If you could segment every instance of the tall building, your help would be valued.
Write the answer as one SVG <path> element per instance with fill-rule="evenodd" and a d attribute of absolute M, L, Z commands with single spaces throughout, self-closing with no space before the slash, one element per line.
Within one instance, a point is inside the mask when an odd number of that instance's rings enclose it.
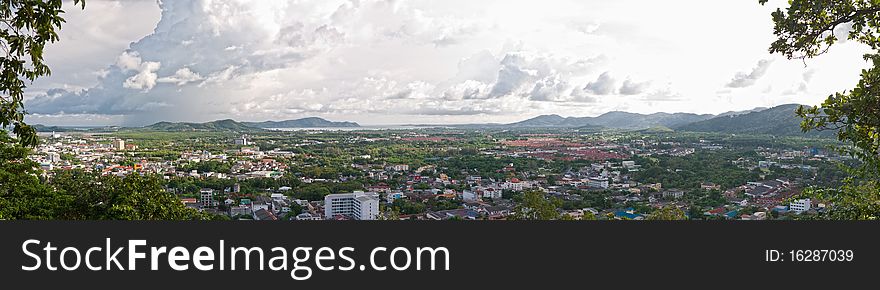
<path fill-rule="evenodd" d="M 353 193 L 335 194 L 326 195 L 324 205 L 326 219 L 332 219 L 337 216 L 344 216 L 351 219 L 358 220 L 375 220 L 379 214 L 379 195 L 376 193 L 354 192 Z"/>
<path fill-rule="evenodd" d="M 115 139 L 117 140 L 113 140 L 112 145 L 115 150 L 125 150 L 125 141 L 121 139 Z"/>
<path fill-rule="evenodd" d="M 213 189 L 204 189 L 204 188 L 200 190 L 201 198 L 201 202 L 203 207 L 207 207 L 214 206 L 213 191 Z"/>

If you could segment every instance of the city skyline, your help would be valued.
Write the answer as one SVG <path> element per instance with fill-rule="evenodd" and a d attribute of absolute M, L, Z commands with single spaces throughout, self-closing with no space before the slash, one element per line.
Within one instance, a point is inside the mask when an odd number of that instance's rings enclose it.
<path fill-rule="evenodd" d="M 47 48 L 47 61 L 54 74 L 31 85 L 25 105 L 31 122 L 52 125 L 114 125 L 139 126 L 161 121 L 202 122 L 228 118 L 244 121 L 282 120 L 316 116 L 331 120 L 358 122 L 363 125 L 417 124 L 508 123 L 548 114 L 579 117 L 596 116 L 609 111 L 715 114 L 791 103 L 816 104 L 832 93 L 852 87 L 859 77 L 854 67 L 867 67 L 859 57 L 867 48 L 848 42 L 815 59 L 804 62 L 766 53 L 773 36 L 769 13 L 785 1 L 764 7 L 750 1 L 705 6 L 707 13 L 696 14 L 674 7 L 698 5 L 692 2 L 620 1 L 609 3 L 594 1 L 479 1 L 326 1 L 292 4 L 285 1 L 231 2 L 195 1 L 158 3 L 151 1 L 94 1 L 83 11 L 68 7 L 67 24 L 60 34 L 62 41 Z M 108 15 L 98 20 L 85 15 Z"/>

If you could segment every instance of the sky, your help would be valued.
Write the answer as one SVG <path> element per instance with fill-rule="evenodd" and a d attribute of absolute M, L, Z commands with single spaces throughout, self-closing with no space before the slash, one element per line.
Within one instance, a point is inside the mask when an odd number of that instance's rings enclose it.
<path fill-rule="evenodd" d="M 513 122 L 545 114 L 582 117 L 618 110 L 639 113 L 674 112 L 713 114 L 793 103 L 818 104 L 830 94 L 853 87 L 867 64 L 861 57 L 868 48 L 851 41 L 835 45 L 829 53 L 805 62 L 767 53 L 774 36 L 770 13 L 786 1 L 773 1 L 765 7 L 754 1 L 726 1 L 580 0 L 429 0 L 275 0 L 109 1 L 89 0 L 84 11 L 66 2 L 66 21 L 60 33 L 60 41 L 47 47 L 44 56 L 53 73 L 29 85 L 25 105 L 28 121 L 35 124 L 89 126 L 104 125 L 142 126 L 161 121 L 202 122 L 223 119 L 246 121 L 283 120 L 315 116 L 337 121 L 353 121 L 366 125 Z"/>

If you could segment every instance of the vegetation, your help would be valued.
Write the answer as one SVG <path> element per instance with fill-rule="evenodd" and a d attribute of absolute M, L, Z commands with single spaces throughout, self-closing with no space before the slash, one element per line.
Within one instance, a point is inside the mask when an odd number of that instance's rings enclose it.
<path fill-rule="evenodd" d="M 536 190 L 528 190 L 523 193 L 522 202 L 514 208 L 511 218 L 515 220 L 552 220 L 559 219 L 561 215 L 557 212 L 557 208 L 561 205 L 560 201 L 549 196 L 543 192 Z"/>
<path fill-rule="evenodd" d="M 198 131 L 221 132 L 229 131 L 236 132 L 240 132 L 261 131 L 262 129 L 253 127 L 228 119 L 226 120 L 221 120 L 203 123 L 183 123 L 161 122 L 138 129 L 144 131 L 162 131 L 166 132 L 171 131 Z"/>
<path fill-rule="evenodd" d="M 829 137 L 833 135 L 828 132 L 803 132 L 800 128 L 800 124 L 802 119 L 797 116 L 795 111 L 800 105 L 784 105 L 771 108 L 766 110 L 737 115 L 716 117 L 708 120 L 691 123 L 674 128 L 677 130 L 703 132 L 729 133 L 732 134 L 761 134 L 779 136 L 822 136 Z"/>
<path fill-rule="evenodd" d="M 0 130 L 11 126 L 20 144 L 26 146 L 35 146 L 38 142 L 35 129 L 24 122 L 23 94 L 26 87 L 26 81 L 32 82 L 39 77 L 48 75 L 52 72 L 43 61 L 43 50 L 45 45 L 59 40 L 58 32 L 64 20 L 61 0 L 44 1 L 32 0 L 6 0 L 0 6 L 0 16 L 2 20 L 0 32 L 0 46 L 5 54 L 0 59 Z M 85 2 L 81 0 L 74 0 L 74 5 L 80 4 L 85 9 Z"/>
<path fill-rule="evenodd" d="M 713 183 L 718 184 L 725 188 L 729 188 L 744 184 L 749 181 L 758 180 L 760 173 L 741 168 L 730 161 L 742 157 L 755 156 L 754 151 L 730 151 L 712 152 L 703 151 L 683 157 L 662 156 L 651 159 L 636 159 L 641 160 L 640 164 L 645 164 L 642 170 L 633 175 L 636 180 L 647 183 L 661 183 L 664 188 L 674 188 L 681 189 L 698 188 L 703 183 Z"/>
<path fill-rule="evenodd" d="M 647 115 L 613 112 L 594 118 L 568 118 L 545 116 L 513 124 L 435 129 L 334 132 L 281 132 L 264 130 L 257 127 L 357 126 L 357 124 L 311 118 L 281 122 L 244 123 L 228 120 L 200 123 L 158 123 L 142 128 L 102 128 L 107 137 L 87 138 L 97 150 L 83 154 L 81 142 L 62 150 L 51 149 L 52 162 L 44 166 L 65 166 L 60 170 L 44 170 L 28 157 L 44 161 L 29 148 L 38 144 L 33 127 L 23 123 L 22 96 L 26 83 L 50 72 L 42 62 L 42 47 L 58 39 L 61 1 L 6 0 L 0 12 L 4 18 L 0 44 L 6 53 L 0 78 L 0 126 L 13 128 L 15 139 L 0 129 L 0 219 L 41 219 L 200 220 L 217 218 L 183 206 L 180 197 L 198 197 L 200 188 L 216 189 L 217 198 L 239 200 L 283 192 L 294 199 L 321 201 L 329 194 L 357 191 L 381 183 L 395 190 L 406 190 L 408 196 L 382 206 L 383 218 L 391 219 L 430 212 L 465 208 L 462 198 L 442 193 L 446 190 L 460 193 L 477 185 L 470 177 L 481 177 L 484 187 L 506 188 L 499 198 L 483 198 L 478 205 L 513 209 L 511 219 L 524 220 L 570 219 L 584 211 L 583 219 L 595 219 L 593 209 L 610 218 L 643 217 L 654 220 L 680 220 L 688 214 L 692 219 L 733 209 L 745 183 L 779 178 L 794 179 L 797 185 L 816 185 L 805 194 L 833 205 L 831 210 L 810 217 L 841 219 L 876 219 L 880 210 L 880 162 L 878 158 L 880 102 L 874 90 L 880 80 L 880 53 L 864 56 L 876 66 L 864 72 L 856 89 L 833 95 L 820 107 L 798 107 L 790 105 L 730 117 L 687 114 L 657 114 Z M 809 58 L 821 54 L 838 39 L 833 33 L 838 25 L 852 24 L 847 38 L 865 43 L 877 50 L 880 45 L 877 1 L 791 1 L 789 9 L 773 13 L 778 39 L 770 49 L 791 58 Z M 859 159 L 843 169 L 829 166 L 831 157 L 814 158 L 819 153 L 805 154 L 815 148 L 838 143 L 831 139 L 812 139 L 827 133 L 813 131 L 832 130 L 847 146 L 837 148 Z M 271 152 L 261 155 L 238 154 L 242 148 L 230 141 L 246 132 L 254 144 Z M 555 139 L 552 145 L 512 143 L 500 140 L 524 140 L 537 136 Z M 107 152 L 107 144 L 116 138 L 141 147 Z M 518 191 L 506 186 L 515 178 L 542 189 Z M 610 186 L 591 185 L 585 180 L 598 175 L 614 181 Z M 597 130 L 598 125 L 620 129 L 651 128 L 641 131 Z M 681 190 L 684 195 L 659 193 L 655 183 L 662 183 L 662 191 Z M 218 178 L 218 174 L 191 176 L 193 170 L 199 173 L 221 173 L 238 178 Z M 305 209 L 293 204 L 287 220 Z M 271 177 L 250 178 L 256 172 L 272 171 Z M 722 190 L 700 188 L 703 183 L 716 183 Z M 770 159 L 784 163 L 785 167 L 765 165 Z M 634 161 L 635 165 L 622 165 L 620 158 Z M 668 128 L 692 131 L 676 133 Z M 166 176 L 144 173 L 153 170 Z"/>
<path fill-rule="evenodd" d="M 135 174 L 122 178 L 114 176 L 95 176 L 91 174 L 77 171 L 64 171 L 56 175 L 50 184 L 61 197 L 64 202 L 58 206 L 64 210 L 56 213 L 54 219 L 91 220 L 205 220 L 213 217 L 194 209 L 185 207 L 176 196 L 165 191 L 160 179 L 154 176 L 142 176 Z"/>
<path fill-rule="evenodd" d="M 36 163 L 26 158 L 30 150 L 15 143 L 4 131 L 0 130 L 0 219 L 52 219 L 57 217 L 59 212 L 64 211 L 60 196 L 42 183 L 38 176 L 40 167 Z"/>
<path fill-rule="evenodd" d="M 92 174 L 76 171 L 67 171 L 59 172 L 50 183 L 42 182 L 39 177 L 39 165 L 27 159 L 28 149 L 12 142 L 5 132 L 0 131 L 0 159 L 5 161 L 0 163 L 0 219 L 59 219 L 82 220 L 177 220 L 210 219 L 215 218 L 184 206 L 177 197 L 166 192 L 159 179 L 151 176 L 132 175 L 125 178 L 110 176 L 97 177 Z"/>
<path fill-rule="evenodd" d="M 831 201 L 835 212 L 825 217 L 839 219 L 880 219 L 880 188 L 877 183 L 880 178 L 880 104 L 880 23 L 880 3 L 871 0 L 814 1 L 806 0 L 791 0 L 787 9 L 779 9 L 772 14 L 777 38 L 771 45 L 770 52 L 782 54 L 790 59 L 809 59 L 825 53 L 843 38 L 865 44 L 874 51 L 863 56 L 873 67 L 861 72 L 861 78 L 854 89 L 830 95 L 821 105 L 809 107 L 805 106 L 798 108 L 797 114 L 804 118 L 802 125 L 803 130 L 834 130 L 839 140 L 847 142 L 853 146 L 838 148 L 863 161 L 862 165 L 851 171 L 853 175 L 842 188 L 815 189 L 808 191 L 806 195 Z M 838 27 L 851 26 L 846 35 L 839 35 Z M 768 0 L 760 0 L 761 5 Z"/>
<path fill-rule="evenodd" d="M 672 206 L 667 206 L 654 211 L 647 216 L 646 220 L 686 220 L 687 218 L 682 210 L 676 207 Z"/>
<path fill-rule="evenodd" d="M 315 117 L 308 118 L 305 118 L 293 120 L 257 122 L 244 122 L 245 125 L 258 128 L 318 128 L 341 127 L 359 127 L 359 124 L 352 122 L 334 122 Z"/>
<path fill-rule="evenodd" d="M 4 27 L 0 30 L 0 45 L 5 53 L 0 59 L 0 129 L 12 128 L 16 138 L 11 138 L 4 129 L 0 131 L 0 219 L 80 219 L 175 220 L 206 219 L 211 217 L 184 206 L 175 196 L 165 192 L 158 178 L 135 175 L 125 178 L 111 176 L 99 177 L 80 173 L 70 172 L 56 176 L 52 183 L 43 182 L 39 177 L 41 173 L 39 165 L 27 158 L 31 147 L 38 143 L 35 129 L 24 122 L 23 93 L 27 82 L 50 74 L 50 69 L 43 61 L 43 50 L 46 44 L 57 41 L 63 20 L 62 0 L 41 1 L 37 0 L 8 0 L 0 4 L 0 18 Z M 74 0 L 74 4 L 85 8 L 84 0 Z"/>

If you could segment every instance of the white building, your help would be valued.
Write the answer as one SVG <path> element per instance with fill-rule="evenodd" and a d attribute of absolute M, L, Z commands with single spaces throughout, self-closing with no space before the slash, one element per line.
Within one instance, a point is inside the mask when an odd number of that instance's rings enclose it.
<path fill-rule="evenodd" d="M 116 150 L 124 150 L 125 148 L 125 141 L 121 139 L 117 139 L 112 142 L 112 147 Z"/>
<path fill-rule="evenodd" d="M 247 146 L 251 144 L 246 136 L 241 136 L 241 137 L 234 139 L 234 145 Z"/>
<path fill-rule="evenodd" d="M 482 198 L 489 199 L 501 199 L 502 197 L 502 191 L 500 190 L 496 190 L 493 188 L 488 188 L 482 191 Z"/>
<path fill-rule="evenodd" d="M 506 189 L 514 191 L 521 191 L 525 188 L 525 183 L 518 180 L 511 180 L 513 181 L 504 182 L 500 184 L 500 185 L 502 189 Z"/>
<path fill-rule="evenodd" d="M 683 197 L 684 193 L 683 191 L 679 190 L 669 190 L 671 191 L 666 191 L 662 193 L 662 196 L 665 198 L 671 198 L 678 199 Z"/>
<path fill-rule="evenodd" d="M 325 214 L 325 218 L 330 219 L 340 215 L 355 220 L 374 220 L 378 217 L 379 211 L 379 195 L 376 193 L 354 192 L 353 193 L 337 194 L 332 194 L 325 196 L 324 204 Z"/>
<path fill-rule="evenodd" d="M 609 188 L 609 182 L 607 178 L 595 177 L 590 177 L 588 180 L 588 186 L 594 188 L 598 188 L 605 189 Z"/>
<path fill-rule="evenodd" d="M 799 214 L 807 211 L 811 209 L 811 199 L 807 198 L 806 199 L 802 199 L 796 200 L 791 202 L 789 206 L 791 211 L 796 213 Z"/>

